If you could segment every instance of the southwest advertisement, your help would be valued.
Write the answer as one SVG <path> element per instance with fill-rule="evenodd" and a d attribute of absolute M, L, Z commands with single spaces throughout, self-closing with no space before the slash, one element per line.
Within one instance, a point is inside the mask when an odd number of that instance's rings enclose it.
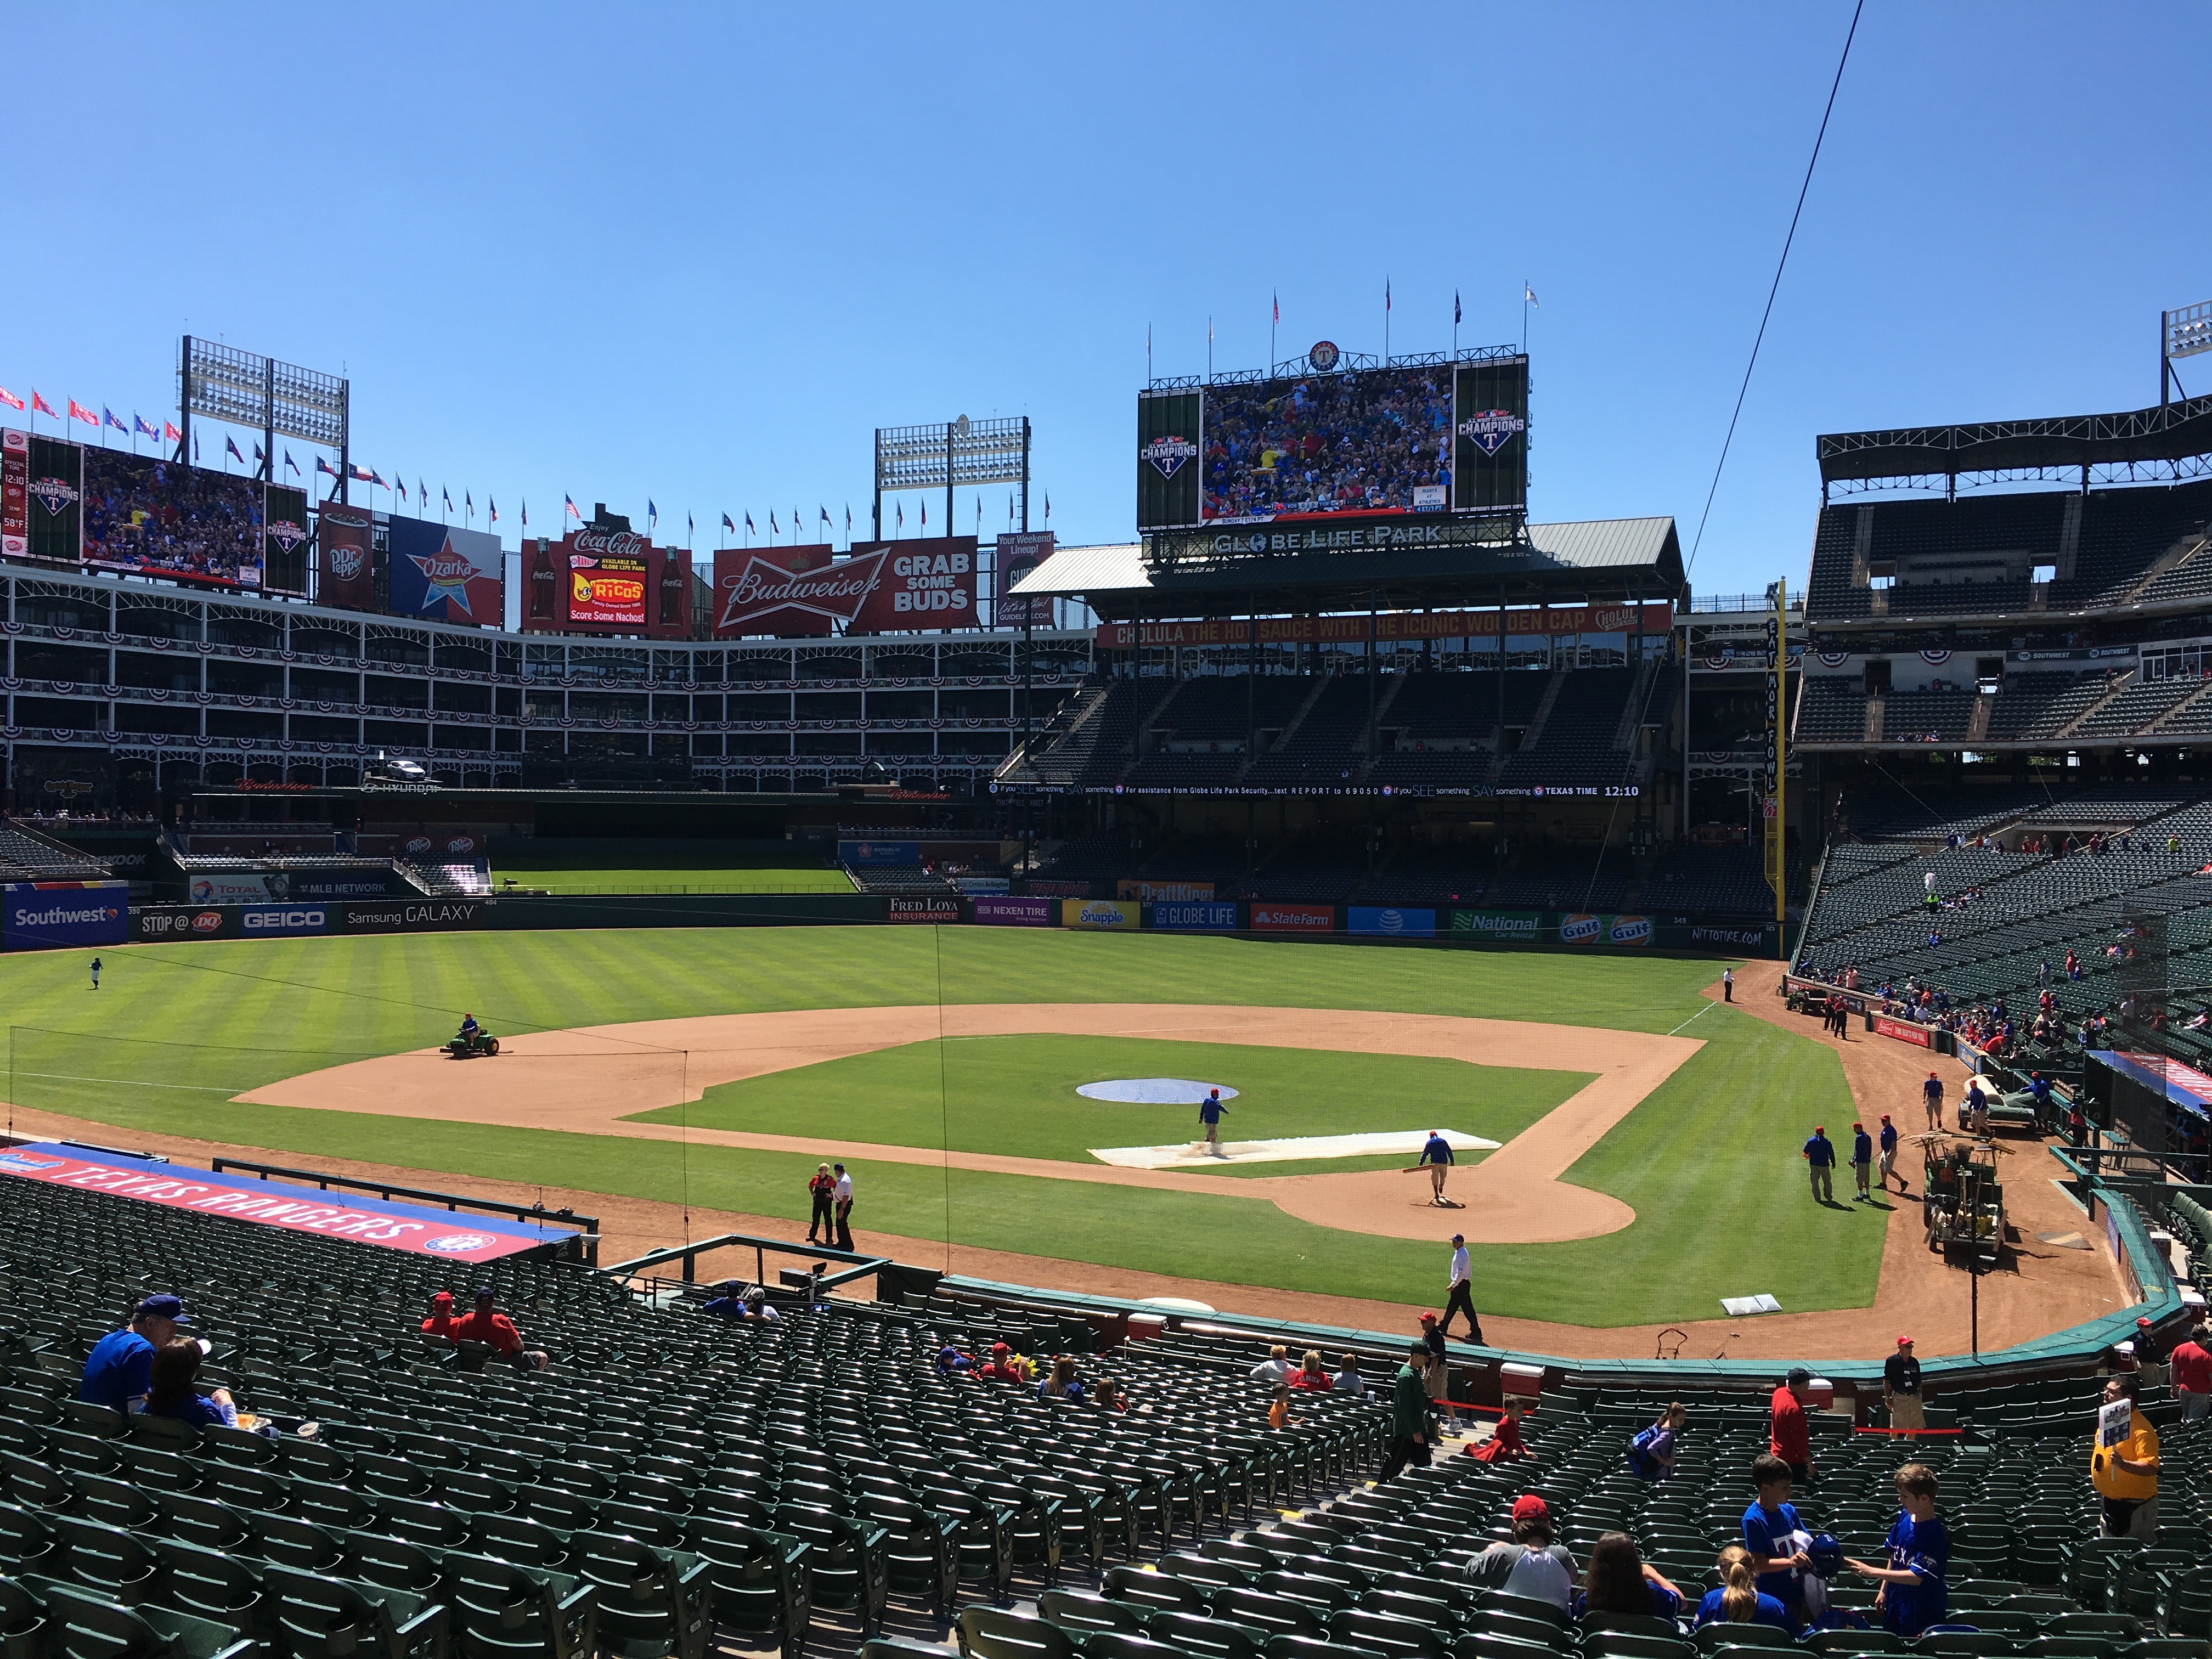
<path fill-rule="evenodd" d="M 13 950 L 119 945 L 127 939 L 128 883 L 122 881 L 13 883 L 0 885 L 0 949 Z"/>

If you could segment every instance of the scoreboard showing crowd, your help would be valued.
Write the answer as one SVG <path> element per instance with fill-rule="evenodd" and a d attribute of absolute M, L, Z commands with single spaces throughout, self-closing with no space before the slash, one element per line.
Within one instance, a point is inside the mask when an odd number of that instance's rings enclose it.
<path fill-rule="evenodd" d="M 1528 364 L 1524 356 L 1491 353 L 1470 361 L 1341 369 L 1334 347 L 1316 346 L 1306 374 L 1146 390 L 1139 395 L 1138 416 L 1138 526 L 1140 531 L 1345 514 L 1519 510 L 1527 501 Z"/>

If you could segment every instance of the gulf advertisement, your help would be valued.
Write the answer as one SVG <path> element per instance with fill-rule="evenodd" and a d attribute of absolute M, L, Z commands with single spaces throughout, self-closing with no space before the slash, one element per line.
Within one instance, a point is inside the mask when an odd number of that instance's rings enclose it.
<path fill-rule="evenodd" d="M 1133 931 L 1140 927 L 1141 903 L 1133 901 L 1096 899 L 1067 899 L 1061 901 L 1061 925 L 1069 928 L 1096 931 L 1106 930 Z"/>
<path fill-rule="evenodd" d="M 227 1172 L 216 1173 L 105 1152 L 94 1159 L 76 1147 L 47 1142 L 0 1148 L 0 1175 L 121 1197 L 457 1261 L 484 1262 L 574 1238 L 577 1229 L 473 1216 L 465 1219 L 447 1211 L 368 1197 L 337 1199 L 325 1191 Z"/>
<path fill-rule="evenodd" d="M 1154 931 L 1232 932 L 1237 928 L 1237 905 L 1233 902 L 1188 902 L 1164 900 L 1153 902 L 1151 925 Z"/>
<path fill-rule="evenodd" d="M 503 618 L 504 553 L 496 534 L 397 515 L 388 520 L 390 612 L 453 623 L 497 627 Z"/>
<path fill-rule="evenodd" d="M 978 896 L 972 902 L 972 919 L 976 924 L 989 926 L 1052 927 L 1059 921 L 1061 901 L 1052 897 L 1033 896 Z"/>
<path fill-rule="evenodd" d="M 716 637 L 825 635 L 839 630 L 854 633 L 938 630 L 975 626 L 976 543 L 974 537 L 856 544 L 842 556 L 828 544 L 718 550 L 714 558 L 713 631 Z"/>
<path fill-rule="evenodd" d="M 128 936 L 128 883 L 124 881 L 14 883 L 0 885 L 0 949 L 13 950 L 111 945 L 125 943 Z"/>

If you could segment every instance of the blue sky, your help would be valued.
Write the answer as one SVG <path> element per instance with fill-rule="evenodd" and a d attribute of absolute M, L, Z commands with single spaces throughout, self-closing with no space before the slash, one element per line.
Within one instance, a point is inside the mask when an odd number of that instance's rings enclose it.
<path fill-rule="evenodd" d="M 175 339 L 185 329 L 352 379 L 356 456 L 383 471 L 497 498 L 510 540 L 521 502 L 555 534 L 563 493 L 681 528 L 687 508 L 711 547 L 720 513 L 866 518 L 872 428 L 969 416 L 1030 415 L 1039 480 L 1063 541 L 1127 538 L 1133 525 L 1133 407 L 1151 325 L 1159 373 L 1202 371 L 1209 315 L 1220 368 L 1265 360 L 1271 291 L 1282 299 L 1281 356 L 1322 337 L 1377 351 L 1389 277 L 1395 351 L 1446 347 L 1457 289 L 1466 345 L 1518 338 L 1522 281 L 1533 284 L 1532 513 L 1543 520 L 1674 514 L 1688 549 L 1846 26 L 1847 3 L 1749 7 L 386 7 L 347 16 L 295 8 L 19 7 L 9 23 L 11 133 L 0 158 L 12 258 L 0 314 L 0 386 L 173 415 Z M 2212 7 L 1870 3 L 1693 581 L 1708 593 L 1803 578 L 1818 489 L 1812 439 L 1820 430 L 2133 408 L 2154 401 L 2158 310 L 2212 295 L 2212 217 L 2203 211 L 2201 93 Z M 2212 391 L 2212 356 L 2181 366 L 2191 392 Z M 1004 491 L 988 491 L 983 530 L 1005 525 Z"/>

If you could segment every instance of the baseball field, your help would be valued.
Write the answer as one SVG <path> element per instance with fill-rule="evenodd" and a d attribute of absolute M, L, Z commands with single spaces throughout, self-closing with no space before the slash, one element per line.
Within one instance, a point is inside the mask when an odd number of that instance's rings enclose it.
<path fill-rule="evenodd" d="M 1791 1311 L 1859 1308 L 1875 1299 L 1887 1209 L 1808 1206 L 1796 1148 L 1812 1123 L 1848 1124 L 1853 1104 L 1838 1056 L 1820 1042 L 1711 999 L 1715 963 L 971 928 L 825 927 L 464 933 L 139 946 L 107 951 L 101 988 L 88 989 L 88 953 L 58 951 L 0 958 L 12 1103 L 23 1112 L 81 1121 L 85 1139 L 177 1136 L 309 1162 L 316 1158 L 659 1203 L 804 1224 L 806 1176 L 833 1157 L 854 1170 L 862 1243 L 923 1262 L 957 1247 L 1224 1286 L 1425 1306 L 1440 1301 L 1448 1237 L 1468 1235 L 1485 1316 L 1600 1328 L 1717 1318 L 1721 1297 L 1772 1293 Z M 1188 1156 L 1200 1133 L 1191 1106 L 1094 1100 L 1081 1085 L 1156 1078 L 1233 1089 L 1221 1160 Z M 1462 1143 L 1446 1195 L 1463 1208 L 1432 1208 L 1425 1174 L 1404 1172 L 1432 1128 Z M 434 1052 L 466 1011 L 504 1039 L 498 1058 L 457 1062 Z"/>

